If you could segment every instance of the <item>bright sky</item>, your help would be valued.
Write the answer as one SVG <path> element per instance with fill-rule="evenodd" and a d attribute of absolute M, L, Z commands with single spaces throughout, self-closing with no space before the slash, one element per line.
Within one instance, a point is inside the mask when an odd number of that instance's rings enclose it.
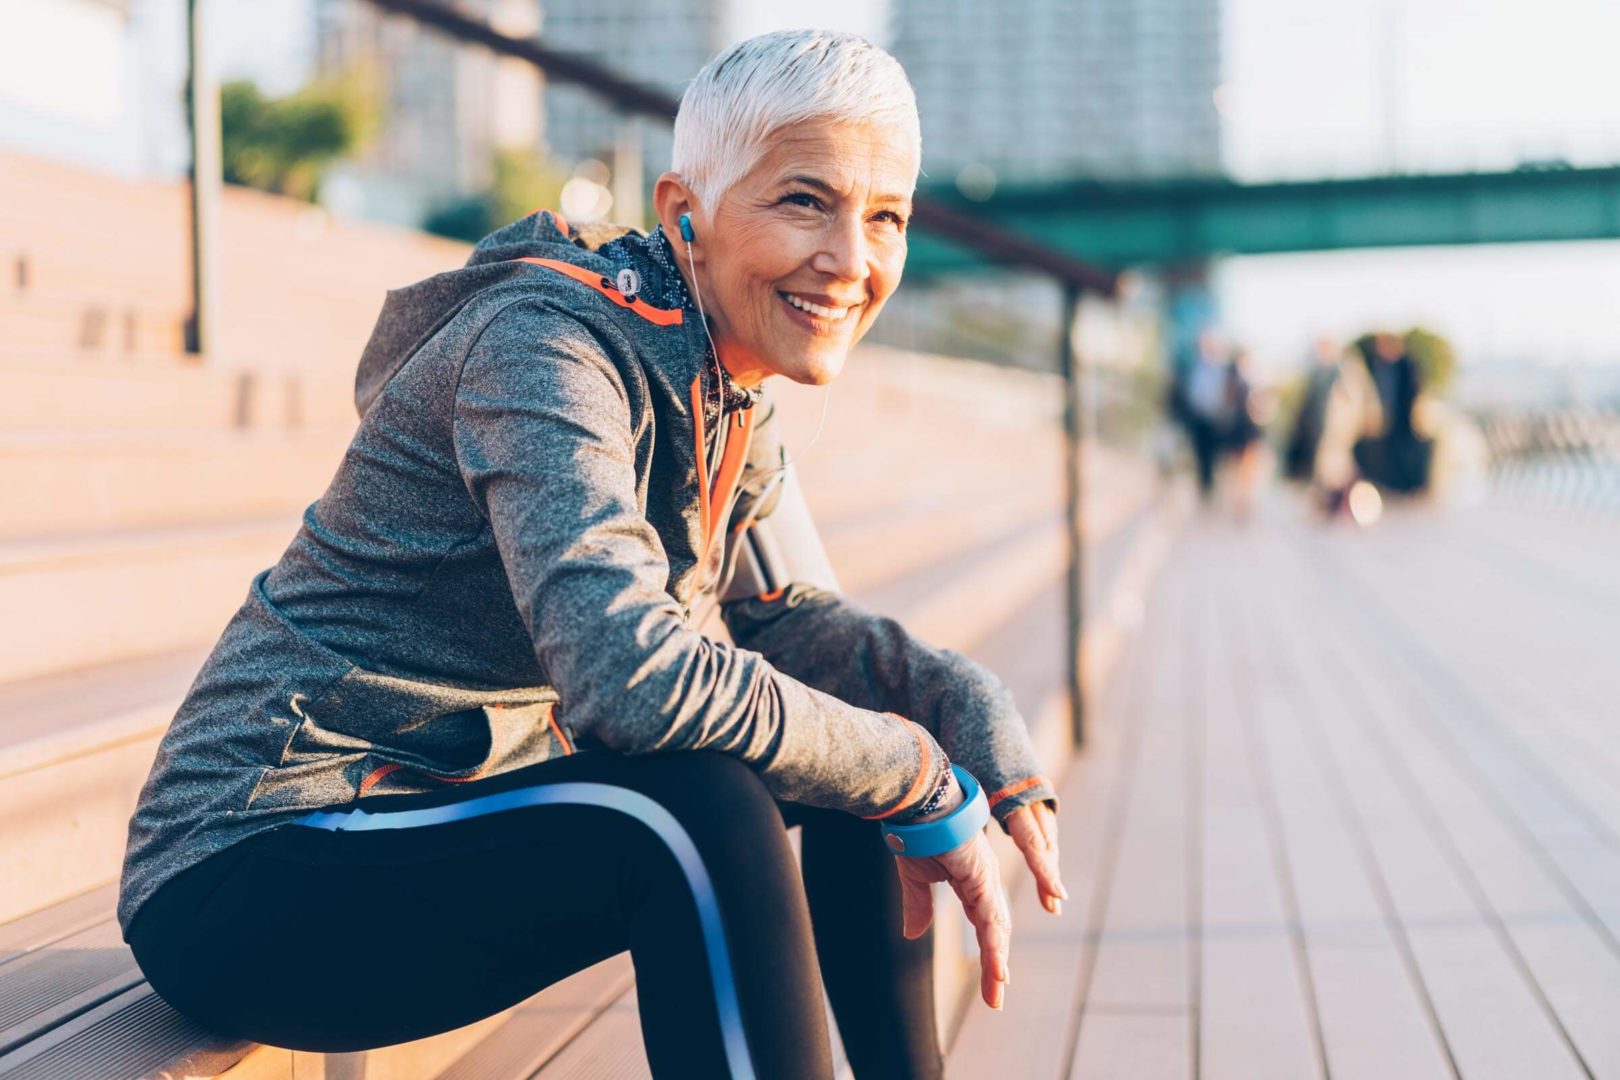
<path fill-rule="evenodd" d="M 1239 176 L 1312 175 L 1512 166 L 1524 158 L 1564 157 L 1574 163 L 1620 161 L 1620 66 L 1614 62 L 1614 46 L 1620 39 L 1620 5 L 1611 0 L 1336 0 L 1332 3 L 1301 3 L 1296 0 L 1225 0 L 1225 141 L 1229 168 Z"/>
<path fill-rule="evenodd" d="M 1225 0 L 1225 150 L 1229 169 L 1241 178 L 1509 168 L 1526 159 L 1562 158 L 1574 164 L 1620 164 L 1620 68 L 1613 55 L 1620 38 L 1620 4 L 1612 0 L 1337 0 L 1329 4 L 1291 0 Z M 1218 271 L 1218 290 L 1231 332 L 1252 346 L 1261 364 L 1275 371 L 1298 363 L 1316 333 L 1351 334 L 1370 325 L 1426 323 L 1452 336 L 1463 359 L 1620 364 L 1620 322 L 1611 315 L 1620 290 L 1620 243 L 1593 243 L 1357 252 L 1228 260 Z"/>

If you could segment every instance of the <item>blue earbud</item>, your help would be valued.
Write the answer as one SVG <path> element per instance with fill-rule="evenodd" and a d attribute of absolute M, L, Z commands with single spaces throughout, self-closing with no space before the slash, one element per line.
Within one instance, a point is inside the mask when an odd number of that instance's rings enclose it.
<path fill-rule="evenodd" d="M 695 233 L 692 226 L 689 213 L 684 213 L 678 218 L 678 223 L 681 236 L 688 243 L 695 241 Z"/>

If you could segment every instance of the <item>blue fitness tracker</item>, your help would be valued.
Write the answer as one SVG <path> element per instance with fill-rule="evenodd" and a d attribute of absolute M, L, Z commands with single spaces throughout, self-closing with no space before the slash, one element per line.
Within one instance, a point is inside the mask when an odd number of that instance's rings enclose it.
<path fill-rule="evenodd" d="M 948 815 L 933 821 L 909 825 L 880 825 L 885 843 L 894 854 L 909 857 L 926 857 L 941 854 L 960 846 L 984 828 L 990 817 L 989 807 L 981 787 L 974 777 L 959 765 L 952 764 L 951 768 L 964 792 L 964 801 Z"/>

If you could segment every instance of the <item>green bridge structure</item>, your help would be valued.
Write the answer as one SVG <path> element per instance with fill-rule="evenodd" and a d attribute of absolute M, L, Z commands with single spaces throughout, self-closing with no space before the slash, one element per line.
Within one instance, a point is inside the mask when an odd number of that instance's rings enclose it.
<path fill-rule="evenodd" d="M 971 200 L 945 184 L 926 192 L 939 205 L 992 222 L 1007 231 L 1093 265 L 1111 268 L 1196 265 L 1215 257 L 1362 248 L 1620 239 L 1620 167 L 1583 168 L 1549 165 L 1505 171 L 1255 183 L 1218 179 L 1113 183 L 1087 180 L 1001 186 L 987 199 Z M 994 266 L 987 256 L 923 227 L 912 234 L 907 275 L 935 277 Z"/>

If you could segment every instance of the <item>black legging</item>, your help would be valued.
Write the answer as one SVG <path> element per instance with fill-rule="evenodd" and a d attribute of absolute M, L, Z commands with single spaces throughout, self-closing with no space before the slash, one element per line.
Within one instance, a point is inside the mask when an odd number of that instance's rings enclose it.
<path fill-rule="evenodd" d="M 154 893 L 130 927 L 130 947 L 153 988 L 176 1009 L 226 1034 L 286 1048 L 335 1053 L 390 1045 L 457 1028 L 519 1003 L 548 985 L 628 948 L 633 956 L 646 1054 L 657 1077 L 832 1077 L 822 978 L 853 1068 L 861 1078 L 939 1077 L 944 1072 L 934 1019 L 931 934 L 904 940 L 897 875 L 875 823 L 839 812 L 775 802 L 750 767 L 716 752 L 683 752 L 635 757 L 588 750 L 510 773 L 425 794 L 369 796 L 333 810 L 361 808 L 372 814 L 437 807 L 506 792 L 505 801 L 552 798 L 457 820 L 367 831 L 330 831 L 294 823 L 258 834 L 181 873 Z M 803 884 L 784 826 L 802 825 Z"/>

